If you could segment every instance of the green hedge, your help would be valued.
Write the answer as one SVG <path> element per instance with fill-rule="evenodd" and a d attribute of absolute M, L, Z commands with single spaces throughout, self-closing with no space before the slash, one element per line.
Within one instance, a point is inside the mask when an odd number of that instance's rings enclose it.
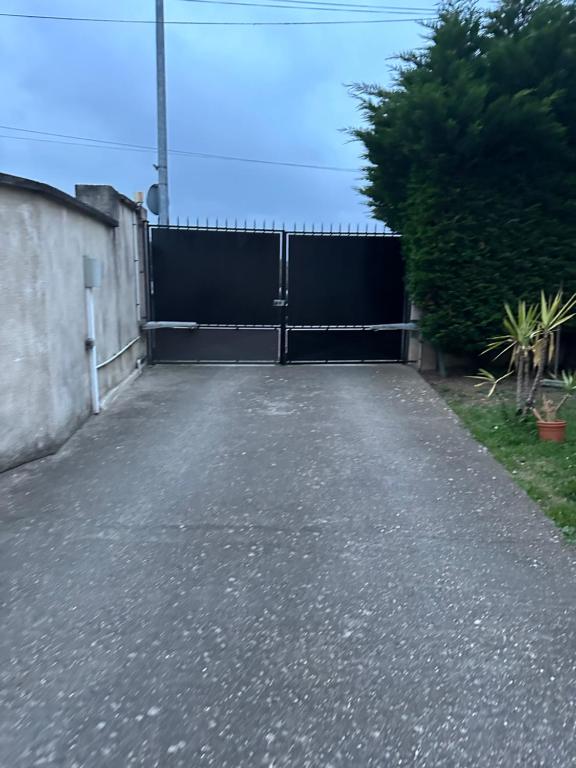
<path fill-rule="evenodd" d="M 576 6 L 555 0 L 503 0 L 497 10 L 489 13 L 457 1 L 441 9 L 425 50 L 404 55 L 391 90 L 357 87 L 368 126 L 352 133 L 364 143 L 370 165 L 364 190 L 375 214 L 402 234 L 411 299 L 424 310 L 423 335 L 445 351 L 475 353 L 484 346 L 488 337 L 500 331 L 503 302 L 535 298 L 541 289 L 576 291 Z"/>

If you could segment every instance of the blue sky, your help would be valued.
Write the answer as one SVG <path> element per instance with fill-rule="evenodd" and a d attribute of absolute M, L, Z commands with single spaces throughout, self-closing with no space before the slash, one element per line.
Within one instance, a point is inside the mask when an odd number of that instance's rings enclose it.
<path fill-rule="evenodd" d="M 388 83 L 390 59 L 397 52 L 422 45 L 423 29 L 413 22 L 387 24 L 273 27 L 175 26 L 166 28 L 170 147 L 184 150 L 356 168 L 361 167 L 360 148 L 341 131 L 361 120 L 354 101 L 347 93 L 346 84 L 358 81 Z M 3 125 L 146 145 L 155 145 L 155 89 L 154 26 L 121 25 L 0 18 L 0 85 Z M 364 223 L 371 216 L 356 188 L 361 174 L 269 166 L 174 156 L 170 158 L 171 217 L 261 219 L 302 223 Z M 0 170 L 39 180 L 72 192 L 74 183 L 110 184 L 130 196 L 155 181 L 154 154 L 0 138 Z M 166 19 L 201 21 L 306 21 L 383 17 L 368 14 L 200 4 L 179 0 L 166 0 Z M 0 0 L 1 12 L 143 19 L 153 19 L 155 0 Z M 432 0 L 363 0 L 374 4 L 434 8 Z M 2 128 L 1 135 L 32 136 Z"/>

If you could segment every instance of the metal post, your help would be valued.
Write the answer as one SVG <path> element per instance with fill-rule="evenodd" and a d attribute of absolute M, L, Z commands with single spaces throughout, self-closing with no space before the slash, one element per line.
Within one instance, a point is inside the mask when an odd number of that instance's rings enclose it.
<path fill-rule="evenodd" d="M 168 166 L 167 129 L 166 87 L 165 56 L 164 0 L 156 0 L 156 52 L 157 74 L 157 103 L 158 159 L 157 163 L 159 196 L 159 210 L 158 223 L 165 226 L 169 224 Z"/>

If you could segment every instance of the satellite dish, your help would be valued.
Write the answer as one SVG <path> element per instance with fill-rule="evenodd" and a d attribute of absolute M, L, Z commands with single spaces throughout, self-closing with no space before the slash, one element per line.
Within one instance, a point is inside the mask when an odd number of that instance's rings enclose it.
<path fill-rule="evenodd" d="M 151 212 L 152 214 L 157 215 L 159 214 L 159 186 L 156 182 L 155 184 L 151 185 L 147 193 L 146 201 L 147 207 Z"/>

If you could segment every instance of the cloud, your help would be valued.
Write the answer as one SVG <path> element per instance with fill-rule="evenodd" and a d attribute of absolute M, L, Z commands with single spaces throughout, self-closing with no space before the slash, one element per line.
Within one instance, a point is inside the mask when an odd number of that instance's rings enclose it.
<path fill-rule="evenodd" d="M 171 147 L 185 150 L 352 167 L 360 167 L 359 148 L 340 130 L 359 121 L 357 110 L 344 85 L 357 80 L 385 82 L 388 77 L 388 57 L 399 50 L 419 44 L 419 28 L 412 23 L 352 27 L 168 27 L 167 34 L 169 133 Z M 107 25 L 4 19 L 0 28 L 2 59 L 0 82 L 6 123 L 35 129 L 146 144 L 155 144 L 155 85 L 154 30 L 152 26 Z M 356 223 L 370 217 L 356 188 L 359 178 L 355 174 L 257 165 L 171 156 L 170 164 L 172 217 L 265 218 L 270 221 Z M 76 182 L 112 184 L 128 195 L 154 182 L 153 155 L 0 139 L 0 161 L 4 171 L 36 178 L 69 190 Z M 176 0 L 166 0 L 166 17 L 225 20 L 326 18 L 324 14 L 222 6 L 208 8 Z M 121 9 L 109 0 L 77 2 L 62 0 L 50 4 L 51 15 L 151 17 L 153 4 L 126 0 Z M 27 0 L 25 4 L 11 0 L 13 12 L 47 13 L 46 4 L 40 0 Z"/>

